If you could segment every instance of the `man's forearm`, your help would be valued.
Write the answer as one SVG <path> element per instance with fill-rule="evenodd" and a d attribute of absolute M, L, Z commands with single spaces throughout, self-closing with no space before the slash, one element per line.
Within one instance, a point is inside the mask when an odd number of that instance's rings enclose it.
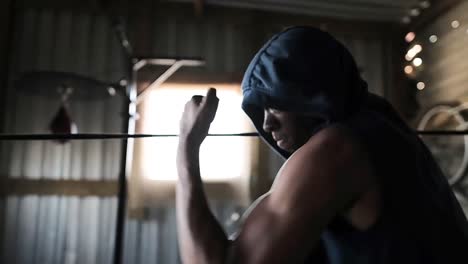
<path fill-rule="evenodd" d="M 181 256 L 184 263 L 222 263 L 225 256 L 228 245 L 228 241 L 222 228 L 211 212 L 208 205 L 200 175 L 199 164 L 199 153 L 198 148 L 188 148 L 185 144 L 181 143 L 178 150 L 177 163 L 179 178 L 177 185 L 177 205 L 177 210 L 178 232 Z"/>

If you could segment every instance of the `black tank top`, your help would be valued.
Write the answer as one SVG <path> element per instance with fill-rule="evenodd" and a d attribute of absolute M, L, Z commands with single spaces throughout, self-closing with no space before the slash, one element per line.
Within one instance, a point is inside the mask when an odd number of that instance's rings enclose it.
<path fill-rule="evenodd" d="M 383 203 L 378 221 L 367 231 L 359 231 L 338 216 L 323 232 L 320 243 L 306 263 L 349 264 L 383 264 L 408 263 L 417 264 L 422 263 L 429 264 L 464 263 L 468 262 L 465 251 L 468 250 L 468 240 L 467 221 L 443 174 L 425 145 L 415 133 L 389 108 L 386 102 L 381 102 L 378 97 L 369 99 L 371 107 L 363 109 L 345 121 L 339 122 L 349 129 L 368 152 L 373 166 L 382 187 Z"/>

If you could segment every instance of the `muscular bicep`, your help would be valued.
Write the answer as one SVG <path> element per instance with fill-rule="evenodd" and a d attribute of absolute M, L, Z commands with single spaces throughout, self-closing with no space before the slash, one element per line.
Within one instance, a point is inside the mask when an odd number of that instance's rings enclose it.
<path fill-rule="evenodd" d="M 348 137 L 337 128 L 331 128 L 318 134 L 301 148 L 294 153 L 281 169 L 269 196 L 260 202 L 247 218 L 238 238 L 232 244 L 231 255 L 235 255 L 240 263 L 301 263 L 313 249 L 326 225 L 352 201 L 365 191 L 372 181 L 370 167 L 366 154 Z"/>

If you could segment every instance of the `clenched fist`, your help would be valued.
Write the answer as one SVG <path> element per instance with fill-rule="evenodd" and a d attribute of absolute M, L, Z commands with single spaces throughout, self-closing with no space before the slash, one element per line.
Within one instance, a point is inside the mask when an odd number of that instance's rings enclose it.
<path fill-rule="evenodd" d="M 179 140 L 184 141 L 193 146 L 200 146 L 207 135 L 210 125 L 216 114 L 219 100 L 216 95 L 216 89 L 210 88 L 205 96 L 193 96 L 191 100 L 186 103 L 180 123 L 180 131 Z"/>

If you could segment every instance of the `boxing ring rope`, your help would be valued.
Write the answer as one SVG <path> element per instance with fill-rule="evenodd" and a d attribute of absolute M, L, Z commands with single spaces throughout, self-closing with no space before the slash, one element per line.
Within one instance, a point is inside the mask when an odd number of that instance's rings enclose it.
<path fill-rule="evenodd" d="M 107 134 L 85 133 L 79 134 L 65 134 L 61 135 L 53 134 L 0 134 L 0 141 L 24 141 L 51 140 L 93 140 L 116 139 L 143 138 L 166 137 L 178 137 L 178 134 L 127 134 L 117 133 Z M 218 137 L 233 136 L 254 137 L 258 136 L 258 133 L 240 133 L 238 134 L 210 134 L 207 136 L 214 136 Z"/>
<path fill-rule="evenodd" d="M 110 139 L 124 140 L 124 143 L 134 139 L 143 139 L 171 137 L 177 137 L 180 135 L 174 134 L 137 134 L 115 133 L 77 133 L 75 134 L 0 134 L 0 141 L 59 141 L 82 140 L 112 140 Z M 465 173 L 467 165 L 468 153 L 467 149 L 468 137 L 468 123 L 464 123 L 458 128 L 463 130 L 415 130 L 414 132 L 421 136 L 463 136 L 464 148 L 464 153 L 462 163 L 456 173 L 447 179 L 452 187 L 456 187 L 465 177 Z M 209 137 L 257 137 L 260 135 L 256 132 L 249 132 L 245 133 L 234 133 L 212 134 L 206 135 Z M 420 123 L 419 127 L 423 128 L 427 123 L 429 119 L 424 117 Z M 427 113 L 431 114 L 434 112 L 430 111 Z M 129 153 L 130 156 L 133 153 Z"/>
<path fill-rule="evenodd" d="M 95 140 L 118 139 L 152 138 L 163 137 L 178 137 L 178 134 L 135 134 L 113 133 L 79 133 L 75 134 L 4 134 L 0 134 L 0 141 L 23 141 L 58 140 Z M 420 135 L 439 136 L 461 136 L 468 135 L 468 130 L 421 130 L 417 130 L 416 133 Z M 223 137 L 257 137 L 260 135 L 256 132 L 249 132 L 247 133 L 237 133 L 231 134 L 227 133 L 221 134 L 209 134 L 206 136 Z"/>

